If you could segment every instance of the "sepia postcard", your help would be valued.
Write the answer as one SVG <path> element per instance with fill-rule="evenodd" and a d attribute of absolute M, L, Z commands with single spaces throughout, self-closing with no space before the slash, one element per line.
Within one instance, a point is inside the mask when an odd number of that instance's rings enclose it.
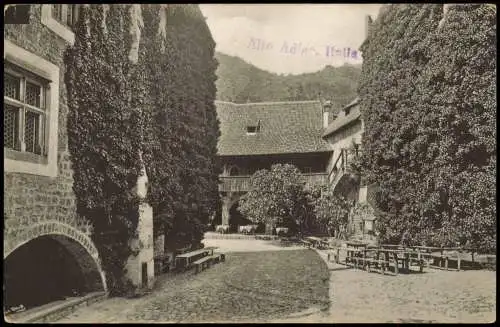
<path fill-rule="evenodd" d="M 48 4 L 4 4 L 4 320 L 9 323 L 486 323 L 496 322 L 496 103 L 497 13 L 495 4 Z"/>

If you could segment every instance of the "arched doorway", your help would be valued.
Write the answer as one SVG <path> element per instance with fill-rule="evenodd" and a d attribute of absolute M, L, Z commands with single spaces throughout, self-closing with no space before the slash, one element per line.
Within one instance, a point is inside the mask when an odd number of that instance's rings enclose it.
<path fill-rule="evenodd" d="M 46 234 L 34 238 L 17 247 L 8 254 L 4 261 L 4 311 L 11 307 L 22 305 L 28 309 L 52 302 L 72 297 L 82 296 L 90 292 L 105 291 L 106 287 L 100 268 L 95 260 L 83 245 L 70 237 L 57 234 Z"/>

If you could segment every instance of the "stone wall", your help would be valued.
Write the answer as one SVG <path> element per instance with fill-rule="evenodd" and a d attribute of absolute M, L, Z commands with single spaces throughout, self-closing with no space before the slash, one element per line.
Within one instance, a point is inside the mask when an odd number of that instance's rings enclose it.
<path fill-rule="evenodd" d="M 67 117 L 68 113 L 66 89 L 64 83 L 64 53 L 68 45 L 67 42 L 41 23 L 41 5 L 31 5 L 30 14 L 30 23 L 22 25 L 4 25 L 4 38 L 32 53 L 43 58 L 60 67 L 59 100 L 58 129 L 58 147 L 48 151 L 57 151 L 58 172 L 56 177 L 49 177 L 29 174 L 4 172 L 4 219 L 5 223 L 4 236 L 4 248 L 15 249 L 17 245 L 12 243 L 25 239 L 25 234 L 35 226 L 50 226 L 58 224 L 43 224 L 43 222 L 58 222 L 72 227 L 82 231 L 84 235 L 89 235 L 91 231 L 89 224 L 76 216 L 76 199 L 72 190 L 73 180 L 70 157 L 67 151 Z M 10 252 L 4 252 L 4 256 Z M 85 248 L 92 248 L 93 245 Z"/>
<path fill-rule="evenodd" d="M 27 174 L 15 173 L 4 173 L 4 200 L 5 232 L 7 233 L 12 229 L 16 229 L 24 227 L 47 220 L 57 220 L 71 225 L 78 228 L 81 225 L 85 225 L 83 221 L 79 221 L 76 217 L 76 211 L 75 196 L 72 190 L 72 183 L 73 183 L 71 166 L 68 152 L 58 152 L 58 176 L 55 178 Z"/>
<path fill-rule="evenodd" d="M 77 226 L 75 211 L 75 197 L 72 191 L 73 179 L 69 154 L 66 150 L 67 146 L 67 138 L 66 123 L 68 111 L 66 97 L 66 89 L 64 85 L 64 74 L 63 55 L 67 45 L 65 41 L 41 23 L 41 5 L 32 5 L 30 24 L 20 25 L 4 25 L 4 38 L 29 51 L 59 66 L 60 72 L 59 128 L 58 133 L 58 174 L 56 178 L 26 174 L 4 172 L 4 214 L 6 222 L 6 229 L 14 229 L 18 227 L 29 225 L 36 221 L 57 219 L 66 222 L 70 219 L 72 225 Z"/>
<path fill-rule="evenodd" d="M 67 96 L 66 89 L 64 85 L 64 74 L 65 72 L 63 60 L 65 51 L 68 45 L 67 42 L 41 23 L 41 5 L 31 5 L 30 13 L 31 15 L 29 24 L 18 25 L 16 24 L 4 24 L 4 38 L 29 51 L 47 60 L 60 67 L 59 114 L 59 134 L 58 143 L 60 149 L 66 149 L 67 142 L 66 121 L 68 109 L 66 100 Z"/>

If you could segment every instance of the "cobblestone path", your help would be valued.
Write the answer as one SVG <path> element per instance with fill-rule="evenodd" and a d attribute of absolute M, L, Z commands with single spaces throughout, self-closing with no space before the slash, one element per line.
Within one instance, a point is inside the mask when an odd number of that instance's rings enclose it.
<path fill-rule="evenodd" d="M 457 272 L 427 269 L 421 274 L 401 274 L 397 276 L 389 276 L 348 268 L 325 261 L 327 252 L 290 248 L 286 251 L 278 251 L 265 243 L 246 240 L 210 240 L 210 245 L 216 245 L 227 251 L 227 261 L 197 275 L 188 274 L 164 275 L 159 278 L 154 292 L 139 299 L 111 299 L 80 310 L 59 322 L 229 322 L 247 322 L 306 323 L 310 322 L 329 323 L 353 322 L 382 323 L 482 323 L 496 321 L 496 272 L 482 270 Z M 237 251 L 243 250 L 247 252 L 231 252 L 237 242 L 244 242 L 236 247 Z"/>
<path fill-rule="evenodd" d="M 313 250 L 303 249 L 299 250 L 226 253 L 226 262 L 214 266 L 198 274 L 188 273 L 161 275 L 153 292 L 139 299 L 128 299 L 114 298 L 80 309 L 69 316 L 56 322 L 60 323 L 67 322 L 179 322 L 254 321 L 282 318 L 294 313 L 315 309 L 316 311 L 328 309 L 329 302 L 328 293 L 328 273 L 327 266 Z"/>

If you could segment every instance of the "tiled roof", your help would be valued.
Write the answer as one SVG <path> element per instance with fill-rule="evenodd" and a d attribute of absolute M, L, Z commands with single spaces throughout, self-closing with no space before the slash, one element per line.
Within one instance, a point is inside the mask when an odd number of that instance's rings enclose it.
<path fill-rule="evenodd" d="M 338 116 L 325 130 L 322 137 L 325 137 L 334 133 L 339 130 L 343 127 L 359 119 L 361 115 L 359 108 L 359 98 L 357 98 L 342 109 Z M 350 111 L 348 115 L 344 114 L 346 109 L 349 109 Z"/>
<path fill-rule="evenodd" d="M 228 102 L 216 101 L 217 113 L 220 123 L 221 134 L 218 144 L 218 155 L 252 155 L 321 152 L 331 151 L 328 145 L 321 137 L 323 120 L 322 107 L 320 101 L 272 102 L 237 104 Z M 247 126 L 257 126 L 260 120 L 260 131 L 253 135 L 247 135 Z"/>

